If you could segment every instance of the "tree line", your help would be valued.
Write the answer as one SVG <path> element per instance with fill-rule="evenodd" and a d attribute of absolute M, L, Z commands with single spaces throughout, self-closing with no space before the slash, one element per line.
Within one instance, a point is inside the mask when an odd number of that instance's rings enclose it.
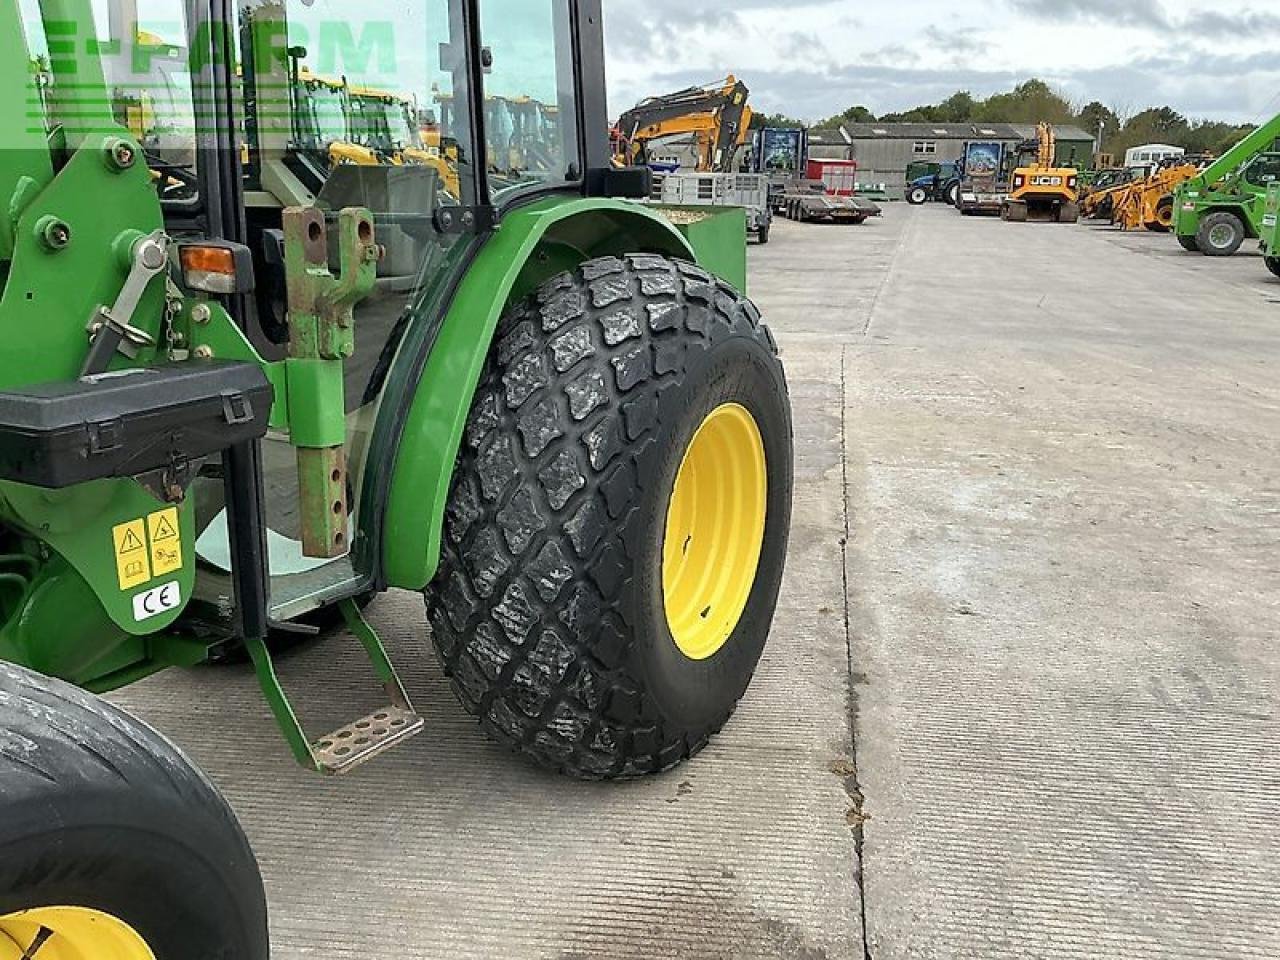
<path fill-rule="evenodd" d="M 1200 119 L 1190 119 L 1168 106 L 1152 107 L 1135 112 L 1123 105 L 1108 106 L 1096 100 L 1080 106 L 1042 80 L 1033 78 L 1018 85 L 1011 91 L 979 99 L 967 91 L 958 91 L 939 103 L 877 116 L 864 105 L 856 105 L 811 125 L 783 114 L 755 115 L 752 127 L 835 127 L 842 123 L 899 122 L 941 123 L 1035 123 L 1043 120 L 1059 125 L 1074 124 L 1096 136 L 1101 128 L 1103 151 L 1120 157 L 1130 147 L 1156 142 L 1182 147 L 1190 153 L 1220 154 L 1252 130 L 1252 126 Z"/>

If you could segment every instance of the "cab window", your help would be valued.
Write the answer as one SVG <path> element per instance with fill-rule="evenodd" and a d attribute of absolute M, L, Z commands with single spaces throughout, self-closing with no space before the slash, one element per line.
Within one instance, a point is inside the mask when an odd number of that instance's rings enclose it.
<path fill-rule="evenodd" d="M 91 22 L 43 22 L 39 0 L 19 0 L 32 70 L 40 101 L 28 113 L 60 126 L 69 139 L 110 132 L 111 123 L 126 127 L 142 145 L 160 198 L 168 203 L 190 203 L 196 199 L 196 124 L 188 48 L 186 9 L 184 0 L 152 0 L 140 6 L 133 21 L 122 16 L 125 7 L 115 0 L 90 0 Z M 109 116 L 98 117 L 93 96 L 88 95 L 85 105 L 56 109 L 63 98 L 77 94 L 73 84 L 62 90 L 59 79 L 79 70 L 70 63 L 93 52 L 101 62 L 109 100 Z"/>
<path fill-rule="evenodd" d="M 491 194 L 496 201 L 542 187 L 578 180 L 581 176 L 568 0 L 481 0 L 481 32 L 488 62 L 484 78 L 485 157 Z"/>

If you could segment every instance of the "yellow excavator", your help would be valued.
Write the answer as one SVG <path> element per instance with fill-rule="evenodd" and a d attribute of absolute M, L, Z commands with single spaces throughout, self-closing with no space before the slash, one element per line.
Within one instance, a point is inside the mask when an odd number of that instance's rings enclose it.
<path fill-rule="evenodd" d="M 1042 121 L 1037 127 L 1037 137 L 1020 145 L 1019 154 L 1033 158 L 1028 164 L 1021 164 L 1013 171 L 1010 193 L 1001 206 L 1002 220 L 1018 222 L 1035 221 L 1075 223 L 1079 218 L 1079 174 L 1076 168 L 1058 166 L 1056 159 L 1056 137 L 1051 125 Z"/>
<path fill-rule="evenodd" d="M 682 135 L 694 135 L 698 158 L 695 168 L 700 172 L 732 172 L 737 150 L 747 142 L 753 113 L 748 104 L 749 90 L 743 82 L 731 74 L 722 82 L 706 86 L 695 86 L 669 94 L 645 99 L 621 116 L 614 131 L 614 163 L 619 166 L 644 165 L 652 160 L 651 149 L 655 142 Z"/>

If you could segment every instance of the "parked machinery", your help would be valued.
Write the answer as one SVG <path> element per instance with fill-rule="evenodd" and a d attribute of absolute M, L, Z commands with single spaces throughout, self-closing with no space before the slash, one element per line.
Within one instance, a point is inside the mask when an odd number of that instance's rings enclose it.
<path fill-rule="evenodd" d="M 615 162 L 620 165 L 644 164 L 650 162 L 652 147 L 659 141 L 681 135 L 693 135 L 697 145 L 696 169 L 700 172 L 734 172 L 738 149 L 749 141 L 752 112 L 748 104 L 749 90 L 743 82 L 731 75 L 718 84 L 688 88 L 666 95 L 645 99 L 621 116 L 614 128 Z"/>
<path fill-rule="evenodd" d="M 999 213 L 1009 192 L 1012 169 L 1017 163 L 1018 154 L 1001 141 L 985 140 L 965 141 L 961 161 L 960 179 L 954 202 L 957 210 L 964 215 Z"/>
<path fill-rule="evenodd" d="M 792 428 L 786 381 L 773 338 L 743 292 L 746 255 L 742 220 L 714 213 L 685 230 L 644 204 L 649 170 L 612 168 L 605 136 L 602 12 L 599 0 L 532 6 L 525 0 L 416 0 L 398 4 L 387 58 L 354 53 L 334 71 L 373 90 L 405 84 L 417 103 L 449 95 L 455 114 L 436 133 L 455 150 L 459 189 L 449 193 L 425 164 L 315 162 L 296 137 L 293 69 L 322 23 L 348 39 L 384 22 L 385 11 L 340 0 L 146 0 L 146 17 L 203 44 L 199 70 L 160 76 L 136 49 L 138 16 L 109 16 L 97 0 L 46 0 L 38 6 L 0 1 L 0 87 L 7 95 L 0 186 L 8 204 L 0 241 L 0 591 L 0 957 L 266 960 L 266 897 L 251 849 L 223 798 L 174 746 L 96 695 L 163 671 L 244 653 L 284 738 L 278 752 L 321 774 L 345 774 L 425 729 L 361 603 L 390 587 L 424 592 L 422 623 L 463 706 L 488 734 L 550 770 L 591 779 L 630 778 L 670 768 L 706 746 L 746 691 L 767 639 L 781 581 L 791 516 Z M 321 736 L 308 731 L 275 669 L 269 632 L 303 634 L 337 614 L 346 622 L 386 705 Z M 558 102 L 525 166 L 491 178 L 486 156 L 511 145 L 488 129 L 487 95 Z M 146 149 L 119 118 L 146 93 L 155 117 Z M 304 694 L 350 701 L 346 675 L 315 677 Z M 242 729 L 209 731 L 210 741 L 250 747 Z M 30 65 L 56 42 L 46 81 Z M 401 784 L 405 804 L 429 784 Z"/>
<path fill-rule="evenodd" d="M 871 217 L 881 216 L 883 211 L 876 203 L 851 195 L 843 195 L 831 192 L 824 180 L 812 179 L 799 179 L 788 184 L 780 200 L 783 215 L 788 219 L 800 222 L 817 221 L 839 223 L 861 224 Z"/>
<path fill-rule="evenodd" d="M 959 194 L 961 179 L 960 166 L 958 162 L 953 161 L 936 165 L 936 169 L 912 179 L 907 184 L 905 190 L 905 200 L 912 205 L 922 205 L 928 202 L 942 202 L 954 206 Z"/>
<path fill-rule="evenodd" d="M 1032 155 L 1032 162 L 1018 165 L 1012 172 L 1009 196 L 1003 201 L 1001 208 L 1002 219 L 1015 222 L 1038 221 L 1075 223 L 1079 218 L 1078 172 L 1075 168 L 1058 167 L 1056 163 L 1056 141 L 1052 126 L 1043 122 L 1037 126 L 1037 138 L 1020 146 L 1019 155 Z"/>
<path fill-rule="evenodd" d="M 1175 194 L 1173 228 L 1183 249 L 1211 256 L 1229 256 L 1235 253 L 1247 238 L 1259 238 L 1268 187 L 1280 178 L 1280 152 L 1275 149 L 1280 134 L 1280 114 L 1244 138 L 1219 158 L 1182 184 Z"/>
<path fill-rule="evenodd" d="M 1260 245 L 1266 267 L 1274 275 L 1280 278 L 1280 180 L 1269 186 L 1265 200 L 1264 212 L 1260 224 Z"/>
<path fill-rule="evenodd" d="M 1203 164 L 1202 158 L 1179 156 L 1168 157 L 1147 177 L 1133 181 L 1116 195 L 1111 216 L 1112 222 L 1123 230 L 1144 229 L 1155 232 L 1169 232 L 1174 220 L 1174 193 L 1179 185 L 1196 176 Z"/>
<path fill-rule="evenodd" d="M 1087 186 L 1082 183 L 1080 193 L 1080 217 L 1091 219 L 1110 219 L 1114 206 L 1115 200 L 1133 180 L 1146 176 L 1149 171 L 1147 167 L 1135 168 L 1120 167 L 1106 169 L 1098 172 Z"/>
<path fill-rule="evenodd" d="M 765 174 L 683 173 L 678 171 L 670 173 L 655 173 L 651 199 L 665 205 L 681 207 L 734 207 L 742 209 L 745 213 L 748 234 L 762 244 L 769 243 L 773 214 L 770 202 L 769 179 Z"/>

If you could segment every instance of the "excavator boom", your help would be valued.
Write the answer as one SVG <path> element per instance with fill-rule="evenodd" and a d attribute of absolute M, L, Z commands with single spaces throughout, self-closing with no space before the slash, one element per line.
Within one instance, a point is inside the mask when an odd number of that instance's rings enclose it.
<path fill-rule="evenodd" d="M 622 140 L 619 162 L 627 164 L 644 162 L 650 141 L 692 132 L 698 136 L 700 148 L 698 170 L 709 172 L 731 172 L 735 149 L 746 140 L 752 114 L 748 104 L 749 90 L 743 82 L 731 75 L 721 83 L 702 87 L 692 87 L 669 94 L 645 99 L 620 117 L 617 128 Z"/>

